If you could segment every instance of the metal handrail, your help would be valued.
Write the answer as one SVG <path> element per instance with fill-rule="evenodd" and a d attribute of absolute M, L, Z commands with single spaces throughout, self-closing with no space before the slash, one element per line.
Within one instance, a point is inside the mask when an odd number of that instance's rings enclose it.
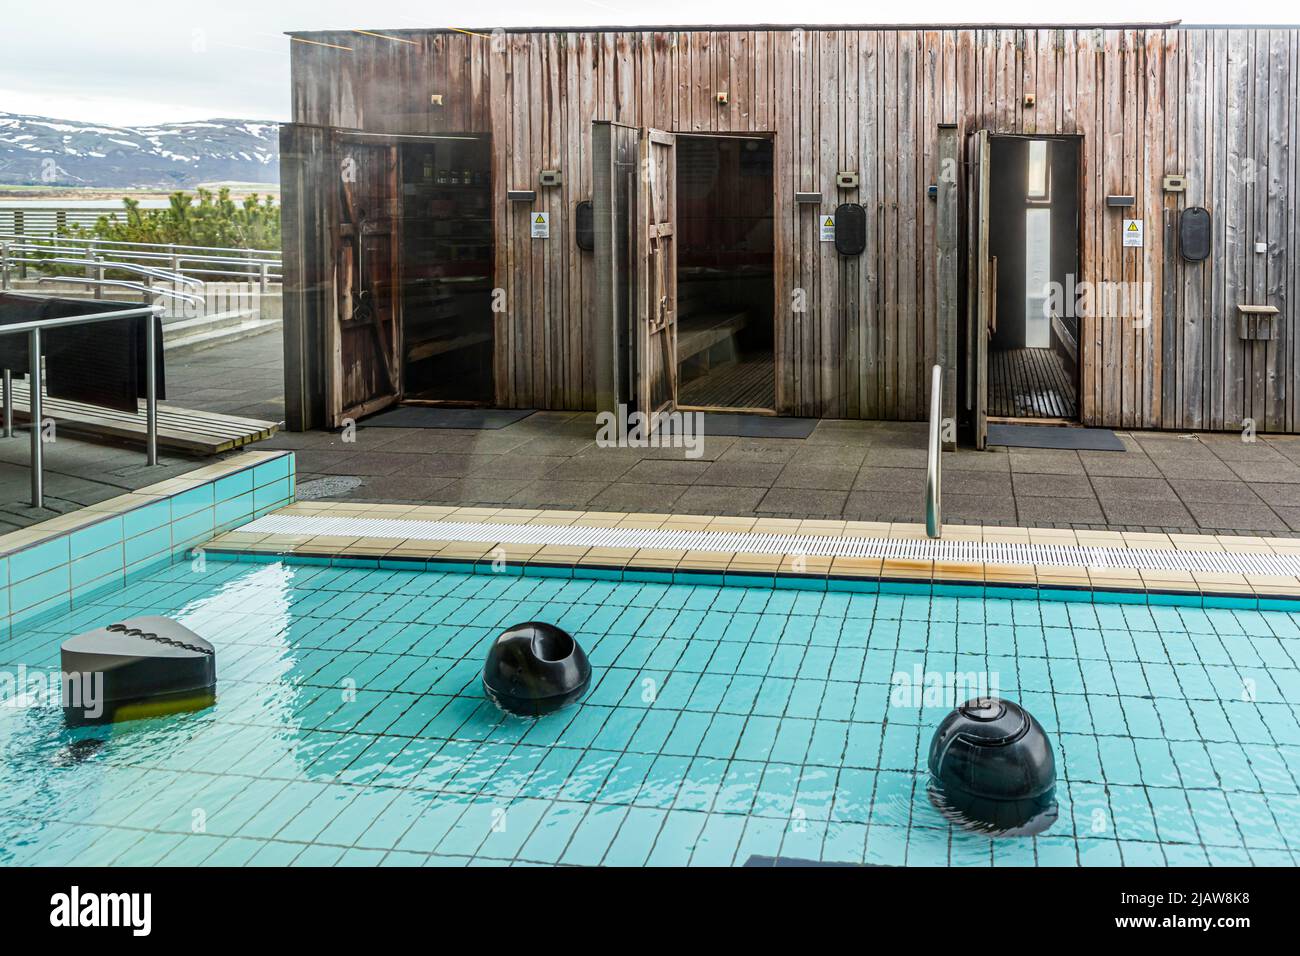
<path fill-rule="evenodd" d="M 0 286 L 7 286 L 10 264 L 17 264 L 22 268 L 47 264 L 72 264 L 55 257 L 66 256 L 95 258 L 86 268 L 130 270 L 131 265 L 146 267 L 144 263 L 166 263 L 176 275 L 207 276 L 230 280 L 251 280 L 259 283 L 263 292 L 267 292 L 271 281 L 282 282 L 282 251 L 266 250 L 139 243 L 62 236 L 40 237 L 10 233 L 0 233 Z"/>
<path fill-rule="evenodd" d="M 94 279 L 81 277 L 77 277 L 72 281 L 90 286 L 107 287 L 130 289 L 151 296 L 168 298 L 174 301 L 180 301 L 190 304 L 199 304 L 203 302 L 203 297 L 188 293 L 153 286 L 140 282 L 125 280 Z M 67 282 L 66 277 L 50 276 L 43 276 L 37 279 L 37 283 L 58 282 Z"/>
<path fill-rule="evenodd" d="M 942 393 L 943 371 L 941 365 L 934 365 L 932 371 L 925 508 L 925 521 L 927 537 L 940 538 L 942 530 L 941 499 L 942 406 Z"/>
<path fill-rule="evenodd" d="M 131 261 L 143 260 L 184 263 L 270 266 L 280 264 L 278 260 L 237 257 L 186 255 L 173 256 L 161 253 L 133 252 L 120 254 L 129 257 L 122 259 L 102 258 L 95 260 L 96 264 L 108 268 L 118 268 Z M 75 247 L 45 246 L 27 243 L 7 244 L 7 250 L 40 253 L 39 257 L 8 256 L 11 261 L 36 264 L 58 262 L 51 256 L 86 251 Z M 191 269 L 187 271 L 229 275 L 239 274 L 260 275 L 262 269 L 241 273 L 222 270 L 209 270 Z M 115 250 L 103 250 L 109 254 L 115 254 Z M 278 273 L 270 272 L 278 277 Z"/>
<path fill-rule="evenodd" d="M 117 262 L 107 263 L 103 260 L 97 260 L 69 257 L 56 257 L 44 261 L 64 265 L 79 265 L 102 269 L 112 269 L 136 274 L 194 288 L 202 288 L 204 283 L 200 280 L 188 277 L 174 271 L 125 262 Z M 66 279 L 71 277 L 49 276 L 49 279 Z M 72 277 L 76 281 L 80 281 L 78 277 Z"/>
<path fill-rule="evenodd" d="M 157 375 L 158 337 L 154 318 L 166 311 L 159 304 L 74 316 L 29 321 L 0 326 L 0 335 L 27 333 L 29 337 L 28 358 L 30 455 L 32 506 L 43 509 L 43 440 L 42 431 L 43 409 L 43 376 L 41 364 L 41 335 L 44 330 L 148 316 L 146 339 L 146 452 L 148 466 L 157 466 Z M 12 437 L 12 419 L 13 399 L 10 369 L 3 370 L 3 392 L 5 437 Z"/>
<path fill-rule="evenodd" d="M 108 246 L 116 246 L 132 248 L 170 250 L 191 250 L 215 252 L 236 252 L 249 254 L 255 256 L 265 256 L 278 259 L 282 253 L 278 250 L 265 250 L 246 247 L 214 247 L 178 244 L 148 243 L 114 240 L 83 238 L 68 236 L 51 236 L 50 239 L 62 242 L 92 244 L 97 247 Z M 32 240 L 41 238 L 30 234 L 0 232 L 0 239 Z"/>

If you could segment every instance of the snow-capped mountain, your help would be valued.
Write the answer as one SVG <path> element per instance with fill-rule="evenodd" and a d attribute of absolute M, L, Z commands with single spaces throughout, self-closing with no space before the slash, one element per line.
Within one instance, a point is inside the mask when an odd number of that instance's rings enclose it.
<path fill-rule="evenodd" d="M 0 112 L 0 185 L 38 185 L 165 188 L 193 187 L 199 183 L 229 181 L 277 184 L 279 175 L 277 123 L 229 119 L 219 119 L 141 127 L 118 127 Z"/>

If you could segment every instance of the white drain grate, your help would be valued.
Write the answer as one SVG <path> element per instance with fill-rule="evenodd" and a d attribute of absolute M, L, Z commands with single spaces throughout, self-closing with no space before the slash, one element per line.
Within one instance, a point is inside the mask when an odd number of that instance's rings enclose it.
<path fill-rule="evenodd" d="M 239 529 L 247 532 L 301 536 L 321 535 L 487 543 L 676 550 L 912 560 L 978 564 L 1055 566 L 1106 569 L 1160 570 L 1234 574 L 1300 576 L 1300 556 L 1254 553 L 1111 548 L 1013 543 L 751 533 L 429 521 L 423 520 L 330 517 L 276 514 L 265 516 Z"/>

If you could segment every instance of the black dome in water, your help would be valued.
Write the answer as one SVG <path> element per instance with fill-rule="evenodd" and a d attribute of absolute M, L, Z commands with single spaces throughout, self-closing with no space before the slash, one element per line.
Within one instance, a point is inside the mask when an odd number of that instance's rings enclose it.
<path fill-rule="evenodd" d="M 522 716 L 542 716 L 580 698 L 587 688 L 591 677 L 591 666 L 584 652 L 571 635 L 550 623 L 528 622 L 511 626 L 499 636 L 490 648 L 483 672 L 483 683 L 489 698 L 502 710 Z"/>
<path fill-rule="evenodd" d="M 1043 831 L 1056 820 L 1058 810 L 1055 795 L 1055 765 L 1050 740 L 1039 722 L 1018 704 L 997 698 L 976 698 L 961 705 L 942 721 L 935 733 L 929 750 L 930 798 L 934 805 L 955 823 L 996 836 L 1027 835 Z"/>

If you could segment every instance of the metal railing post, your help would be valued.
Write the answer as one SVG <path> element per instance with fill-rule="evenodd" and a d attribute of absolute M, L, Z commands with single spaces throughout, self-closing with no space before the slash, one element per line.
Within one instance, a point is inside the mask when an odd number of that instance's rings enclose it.
<path fill-rule="evenodd" d="M 149 465 L 157 465 L 157 362 L 161 344 L 156 321 L 165 310 L 157 305 L 77 316 L 66 316 L 0 325 L 0 335 L 28 333 L 28 359 L 30 436 L 31 446 L 30 454 L 32 505 L 36 508 L 44 508 L 43 479 L 43 370 L 41 358 L 42 330 L 46 328 L 66 328 L 99 322 L 134 318 L 143 314 L 149 322 L 146 339 L 149 362 L 146 372 L 147 457 Z M 10 370 L 2 370 L 5 397 L 4 424 L 7 434 L 12 434 L 12 387 Z"/>
<path fill-rule="evenodd" d="M 940 538 L 942 530 L 941 501 L 942 408 L 943 368 L 936 364 L 932 371 L 925 510 L 926 535 L 931 538 Z"/>
<path fill-rule="evenodd" d="M 7 290 L 9 287 L 9 248 L 8 243 L 0 243 L 0 290 Z"/>
<path fill-rule="evenodd" d="M 12 374 L 10 368 L 4 368 L 2 374 L 3 396 L 3 438 L 13 438 L 13 405 Z"/>
<path fill-rule="evenodd" d="M 157 446 L 157 404 L 156 400 L 157 326 L 156 315 L 149 314 L 144 317 L 147 324 L 146 345 L 146 407 L 147 429 L 147 465 L 152 466 L 158 465 Z"/>
<path fill-rule="evenodd" d="M 41 358 L 41 328 L 32 328 L 29 333 L 29 397 L 31 482 L 32 504 L 34 508 L 43 508 L 43 469 L 42 422 L 43 414 Z"/>

